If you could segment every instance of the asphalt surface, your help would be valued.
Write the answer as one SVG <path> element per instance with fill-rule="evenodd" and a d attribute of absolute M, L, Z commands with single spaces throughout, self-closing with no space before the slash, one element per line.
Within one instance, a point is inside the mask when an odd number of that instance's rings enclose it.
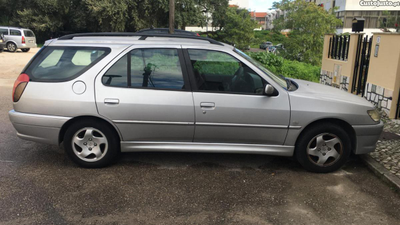
<path fill-rule="evenodd" d="M 356 158 L 351 159 L 344 168 L 334 173 L 326 174 L 315 174 L 304 171 L 298 163 L 288 158 L 257 155 L 161 153 L 139 153 L 123 154 L 118 163 L 110 167 L 101 169 L 83 169 L 74 165 L 58 147 L 25 141 L 18 138 L 8 118 L 8 111 L 12 108 L 11 97 L 11 86 L 0 83 L 0 224 L 169 224 L 399 224 L 400 195 L 376 177 Z"/>

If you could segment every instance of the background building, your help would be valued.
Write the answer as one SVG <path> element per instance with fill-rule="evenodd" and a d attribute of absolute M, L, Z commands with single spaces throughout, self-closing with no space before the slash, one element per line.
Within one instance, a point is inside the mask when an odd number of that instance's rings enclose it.
<path fill-rule="evenodd" d="M 387 10 L 390 14 L 390 15 L 396 18 L 400 18 L 400 6 L 395 7 L 393 6 L 362 6 L 361 0 L 305 0 L 308 2 L 313 2 L 327 10 L 330 10 L 337 6 L 339 8 L 335 10 L 336 17 L 342 20 L 343 24 L 342 26 L 337 28 L 337 33 L 342 33 L 351 32 L 352 22 L 353 18 L 356 17 L 365 18 L 364 29 L 364 33 L 370 35 L 374 32 L 382 32 L 381 21 L 389 16 L 383 14 Z M 395 29 L 390 29 L 391 31 L 395 31 Z M 395 2 L 395 0 L 392 1 Z"/>
<path fill-rule="evenodd" d="M 229 0 L 229 5 L 235 5 L 239 7 L 240 8 L 242 8 L 249 9 L 250 3 L 249 5 L 249 0 Z"/>

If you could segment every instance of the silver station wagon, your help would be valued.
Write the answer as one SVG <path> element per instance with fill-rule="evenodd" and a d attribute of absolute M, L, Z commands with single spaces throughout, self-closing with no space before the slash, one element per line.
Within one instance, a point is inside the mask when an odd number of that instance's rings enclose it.
<path fill-rule="evenodd" d="M 33 58 L 19 76 L 14 85 L 12 96 L 14 109 L 9 112 L 9 117 L 20 138 L 33 141 L 58 145 L 63 144 L 67 155 L 77 164 L 84 167 L 103 167 L 113 162 L 120 152 L 164 151 L 189 152 L 267 154 L 281 156 L 294 156 L 307 170 L 315 172 L 328 172 L 336 170 L 342 166 L 351 154 L 363 154 L 373 151 L 383 127 L 379 114 L 367 100 L 334 88 L 311 82 L 290 79 L 275 75 L 247 55 L 232 46 L 207 38 L 183 35 L 124 33 L 90 33 L 70 35 L 47 41 L 42 49 Z"/>

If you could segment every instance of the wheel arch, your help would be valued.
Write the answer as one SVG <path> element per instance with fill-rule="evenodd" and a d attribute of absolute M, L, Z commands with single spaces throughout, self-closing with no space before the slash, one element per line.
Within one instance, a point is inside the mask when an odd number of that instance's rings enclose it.
<path fill-rule="evenodd" d="M 7 40 L 6 42 L 6 46 L 5 46 L 7 49 L 7 46 L 10 42 L 16 45 L 17 49 L 19 48 L 17 43 L 13 40 Z"/>
<path fill-rule="evenodd" d="M 351 152 L 355 153 L 355 152 L 357 145 L 356 135 L 355 131 L 351 125 L 347 122 L 343 120 L 335 118 L 322 118 L 324 119 L 319 119 L 312 122 L 305 127 L 304 128 L 300 133 L 296 141 L 296 145 L 294 146 L 297 146 L 297 143 L 302 135 L 311 127 L 316 125 L 320 123 L 330 123 L 336 125 L 338 125 L 343 128 L 345 132 L 349 135 L 351 142 Z"/>
<path fill-rule="evenodd" d="M 106 124 L 108 124 L 114 131 L 117 135 L 120 141 L 123 140 L 122 137 L 122 136 L 118 128 L 111 122 L 110 121 L 100 117 L 92 116 L 79 116 L 71 119 L 64 123 L 60 130 L 58 140 L 58 144 L 60 144 L 62 143 L 66 132 L 69 127 L 73 124 L 77 122 L 82 120 L 86 120 L 90 119 L 105 123 Z"/>

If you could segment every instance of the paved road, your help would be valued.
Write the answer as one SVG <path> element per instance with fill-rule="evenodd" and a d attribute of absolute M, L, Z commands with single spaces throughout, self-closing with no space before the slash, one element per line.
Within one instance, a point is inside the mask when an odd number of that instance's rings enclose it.
<path fill-rule="evenodd" d="M 205 154 L 159 153 L 140 153 L 124 154 L 116 165 L 102 169 L 83 169 L 72 164 L 58 147 L 24 141 L 17 138 L 14 130 L 8 119 L 7 111 L 12 108 L 11 97 L 11 87 L 5 86 L 0 81 L 0 224 L 175 224 L 397 224 L 400 220 L 400 196 L 379 180 L 361 163 L 356 159 L 352 159 L 341 171 L 329 174 L 314 174 L 306 172 L 295 162 L 287 158 L 251 155 Z"/>

